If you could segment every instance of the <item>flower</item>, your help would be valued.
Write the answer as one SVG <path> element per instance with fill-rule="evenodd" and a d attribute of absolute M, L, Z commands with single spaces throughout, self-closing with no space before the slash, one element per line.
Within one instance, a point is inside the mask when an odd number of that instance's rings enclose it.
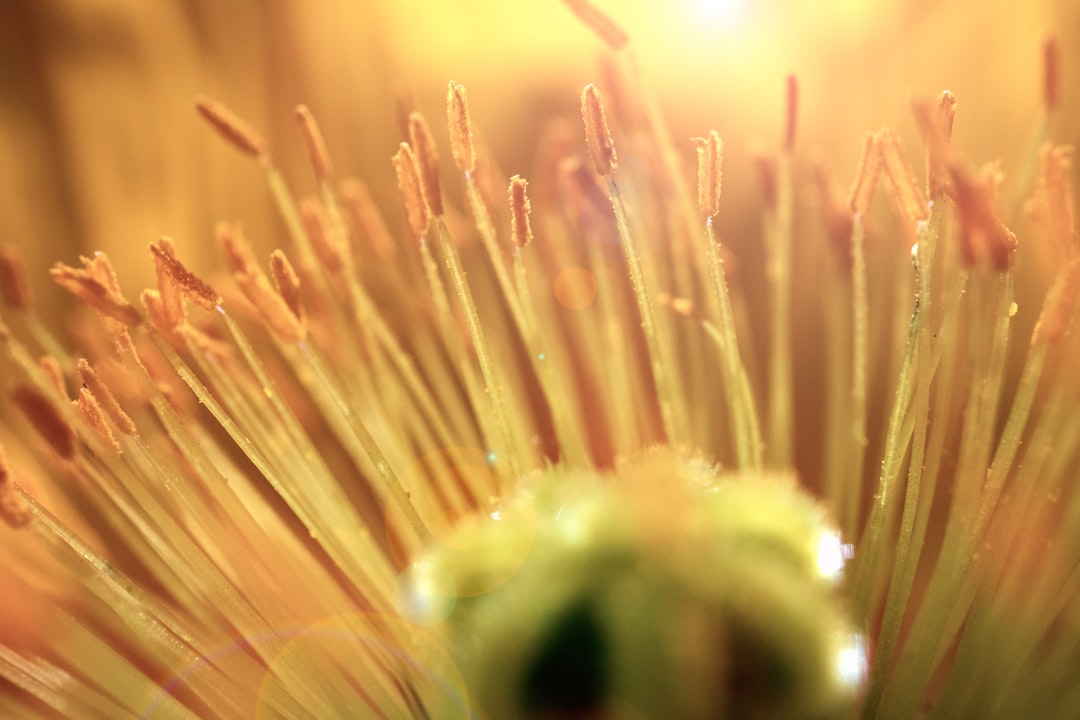
<path fill-rule="evenodd" d="M 1079 277 L 1069 148 L 1047 142 L 1031 152 L 1011 194 L 1029 199 L 1018 214 L 996 163 L 977 168 L 951 137 L 962 99 L 915 100 L 913 123 L 927 148 L 927 183 L 920 182 L 898 132 L 887 127 L 866 136 L 850 193 L 837 193 L 825 162 L 807 163 L 798 138 L 800 81 L 789 75 L 778 149 L 758 154 L 759 217 L 762 254 L 724 224 L 726 189 L 751 180 L 722 170 L 724 131 L 676 142 L 639 71 L 628 35 L 586 0 L 565 3 L 609 46 L 601 82 L 584 86 L 581 121 L 556 120 L 536 143 L 536 163 L 506 183 L 469 105 L 490 102 L 452 81 L 446 93 L 450 164 L 425 115 L 408 107 L 392 164 L 405 219 L 396 232 L 382 191 L 338 174 L 334 151 L 308 106 L 296 108 L 300 139 L 314 173 L 313 196 L 296 201 L 275 161 L 279 150 L 223 105 L 202 97 L 196 106 L 209 128 L 261 172 L 288 239 L 263 268 L 239 224 L 219 224 L 216 234 L 229 276 L 191 271 L 188 238 L 150 243 L 155 286 L 134 299 L 104 252 L 53 265 L 51 277 L 77 300 L 76 351 L 40 318 L 16 252 L 0 255 L 6 396 L 0 461 L 1 707 L 10 714 L 81 717 L 468 716 L 848 717 L 1069 716 L 1078 711 L 1072 684 L 1077 650 L 1077 382 L 1068 371 Z M 1058 49 L 1047 44 L 1044 115 L 1060 113 Z M 685 180 L 696 151 L 698 188 Z"/>

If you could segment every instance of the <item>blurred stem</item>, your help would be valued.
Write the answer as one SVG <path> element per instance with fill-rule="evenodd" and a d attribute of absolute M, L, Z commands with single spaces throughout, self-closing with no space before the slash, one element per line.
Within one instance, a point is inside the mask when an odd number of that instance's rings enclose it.
<path fill-rule="evenodd" d="M 852 450 L 846 473 L 847 481 L 844 486 L 847 490 L 846 501 L 843 510 L 843 527 L 848 530 L 858 527 L 858 517 L 862 501 L 865 455 L 868 443 L 867 432 L 867 379 L 869 323 L 868 316 L 869 309 L 865 247 L 865 230 L 861 216 L 856 215 L 853 220 L 851 241 L 852 307 L 852 363 L 851 396 L 851 428 Z"/>
<path fill-rule="evenodd" d="M 768 450 L 770 464 L 775 467 L 786 468 L 791 466 L 793 461 L 793 393 L 791 333 L 791 268 L 793 199 L 792 176 L 792 158 L 787 150 L 778 157 L 776 171 L 776 205 L 767 217 L 765 238 L 768 251 L 767 274 L 771 290 L 771 324 L 770 335 L 772 339 L 769 373 L 769 394 Z"/>

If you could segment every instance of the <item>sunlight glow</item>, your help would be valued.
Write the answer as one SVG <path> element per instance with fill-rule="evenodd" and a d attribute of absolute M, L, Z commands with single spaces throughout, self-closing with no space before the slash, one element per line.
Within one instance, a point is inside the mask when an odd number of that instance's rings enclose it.
<path fill-rule="evenodd" d="M 837 658 L 837 668 L 842 681 L 848 686 L 854 689 L 862 687 L 865 683 L 868 670 L 869 660 L 865 637 L 856 634 L 850 637 Z"/>
<path fill-rule="evenodd" d="M 730 23 L 736 20 L 742 13 L 743 5 L 739 0 L 698 0 L 698 8 L 701 18 L 705 21 L 712 23 Z"/>
<path fill-rule="evenodd" d="M 832 533 L 826 533 L 819 538 L 817 560 L 818 569 L 823 576 L 831 580 L 839 579 L 847 560 L 852 556 L 852 549 L 850 545 L 843 544 L 838 534 Z"/>

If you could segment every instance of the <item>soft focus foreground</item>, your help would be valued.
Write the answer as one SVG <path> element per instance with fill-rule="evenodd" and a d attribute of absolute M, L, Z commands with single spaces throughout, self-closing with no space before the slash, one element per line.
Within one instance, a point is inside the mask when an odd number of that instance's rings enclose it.
<path fill-rule="evenodd" d="M 544 132 L 515 139 L 536 156 L 527 177 L 504 178 L 459 84 L 448 87 L 446 133 L 433 105 L 430 123 L 405 102 L 398 153 L 371 173 L 391 176 L 408 220 L 399 226 L 388 188 L 338 176 L 312 112 L 298 107 L 299 141 L 316 175 L 313 196 L 295 201 L 262 138 L 213 100 L 198 103 L 211 128 L 262 171 L 286 238 L 265 265 L 236 225 L 219 225 L 216 235 L 232 276 L 206 284 L 182 263 L 190 238 L 151 244 L 157 287 L 129 301 L 104 254 L 51 272 L 79 302 L 72 343 L 40 322 L 13 253 L 3 255 L 5 396 L 0 492 L 4 534 L 0 708 L 16 716 L 128 717 L 469 716 L 475 698 L 491 716 L 844 717 L 1073 716 L 1080 710 L 1072 675 L 1080 653 L 1077 581 L 1080 448 L 1073 309 L 1079 282 L 1070 149 L 1048 144 L 1061 113 L 1061 50 L 1030 48 L 1047 66 L 1032 141 L 1004 186 L 997 166 L 977 167 L 960 150 L 965 106 L 948 93 L 892 120 L 915 130 L 924 147 L 907 150 L 889 127 L 849 142 L 862 156 L 849 192 L 835 189 L 842 165 L 804 157 L 796 124 L 808 93 L 789 77 L 774 150 L 759 152 L 754 175 L 727 173 L 728 186 L 757 189 L 752 221 L 729 246 L 721 184 L 722 139 L 703 125 L 689 143 L 665 129 L 670 110 L 654 102 L 619 29 L 582 2 L 567 3 L 610 46 L 581 100 L 581 119 L 554 114 Z M 789 486 L 792 472 L 823 501 L 821 510 Z M 667 671 L 649 672 L 654 651 Z M 697 187 L 687 180 L 696 153 Z"/>

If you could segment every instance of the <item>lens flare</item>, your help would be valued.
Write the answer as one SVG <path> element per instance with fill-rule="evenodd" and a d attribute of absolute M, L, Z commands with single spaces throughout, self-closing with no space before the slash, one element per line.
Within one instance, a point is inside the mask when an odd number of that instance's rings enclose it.
<path fill-rule="evenodd" d="M 711 23 L 731 23 L 738 19 L 743 11 L 742 3 L 737 0 L 698 0 L 698 12 L 701 19 Z"/>

